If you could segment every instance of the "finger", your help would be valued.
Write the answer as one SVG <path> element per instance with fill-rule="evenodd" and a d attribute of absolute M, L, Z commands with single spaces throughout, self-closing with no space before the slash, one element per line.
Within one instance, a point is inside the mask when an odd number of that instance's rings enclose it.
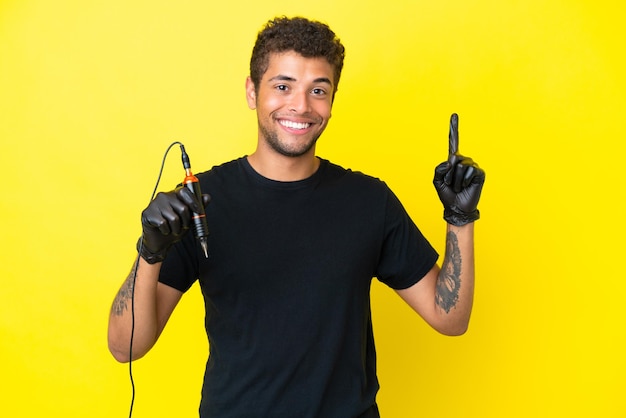
<path fill-rule="evenodd" d="M 164 235 L 168 235 L 172 232 L 169 223 L 169 219 L 173 215 L 171 213 L 164 217 L 164 212 L 168 211 L 172 212 L 167 193 L 159 193 L 142 214 L 142 222 L 146 225 L 158 230 Z"/>
<path fill-rule="evenodd" d="M 160 211 L 155 213 L 146 211 L 143 216 L 142 223 L 145 225 L 155 229 L 159 231 L 163 235 L 170 235 L 171 231 L 170 227 L 166 219 L 161 215 Z"/>
<path fill-rule="evenodd" d="M 195 212 L 199 212 L 200 210 L 198 199 L 189 188 L 185 187 L 180 187 L 182 188 L 177 189 L 177 193 L 179 200 L 183 202 L 188 206 Z"/>
<path fill-rule="evenodd" d="M 454 155 L 458 153 L 459 144 L 458 127 L 458 116 L 456 113 L 452 113 L 450 120 L 449 141 L 449 158 Z"/>
<path fill-rule="evenodd" d="M 473 170 L 471 166 L 467 166 L 462 164 L 458 164 L 455 168 L 453 176 L 452 181 L 451 187 L 455 193 L 460 193 L 465 186 L 464 185 L 465 180 L 468 176 Z"/>
<path fill-rule="evenodd" d="M 161 206 L 161 216 L 168 222 L 172 235 L 181 235 L 185 230 L 189 228 L 192 209 L 189 207 L 188 203 L 180 198 L 180 189 L 175 192 L 166 194 L 168 198 L 165 204 Z"/>
<path fill-rule="evenodd" d="M 170 208 L 164 208 L 161 213 L 161 216 L 164 220 L 162 227 L 160 229 L 162 234 L 167 235 L 171 234 L 174 235 L 179 235 L 181 231 L 181 225 L 180 218 L 176 212 Z"/>
<path fill-rule="evenodd" d="M 472 182 L 477 172 L 476 167 L 472 165 L 467 168 L 467 169 L 465 173 L 462 185 L 462 188 L 465 188 L 469 186 Z"/>
<path fill-rule="evenodd" d="M 445 179 L 446 183 L 453 189 L 455 193 L 459 193 L 463 189 L 470 185 L 477 173 L 479 167 L 469 158 L 464 158 L 463 160 L 455 164 L 451 170 L 446 175 Z"/>

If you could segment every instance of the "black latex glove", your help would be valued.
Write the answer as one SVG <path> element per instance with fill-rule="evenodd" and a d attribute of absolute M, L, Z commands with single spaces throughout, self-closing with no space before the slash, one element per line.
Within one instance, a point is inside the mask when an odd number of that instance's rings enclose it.
<path fill-rule="evenodd" d="M 153 264 L 164 260 L 168 250 L 173 244 L 182 239 L 192 225 L 192 212 L 200 212 L 199 203 L 194 194 L 188 188 L 180 187 L 173 191 L 158 193 L 156 197 L 142 213 L 141 219 L 143 230 L 143 234 L 137 245 L 140 254 L 148 263 Z M 204 206 L 210 201 L 209 195 L 203 193 L 202 198 Z"/>
<path fill-rule="evenodd" d="M 449 153 L 448 160 L 436 166 L 433 183 L 444 207 L 444 219 L 449 223 L 456 226 L 461 226 L 479 219 L 480 215 L 477 207 L 485 179 L 485 172 L 470 158 L 462 156 L 458 151 L 458 118 L 457 114 L 452 114 L 450 122 L 449 145 Z"/>

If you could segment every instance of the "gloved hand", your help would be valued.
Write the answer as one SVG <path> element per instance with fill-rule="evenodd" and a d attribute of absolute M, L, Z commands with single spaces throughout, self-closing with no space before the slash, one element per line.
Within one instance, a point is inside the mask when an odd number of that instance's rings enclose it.
<path fill-rule="evenodd" d="M 173 244 L 182 239 L 192 225 L 192 212 L 200 212 L 199 203 L 194 194 L 188 188 L 180 187 L 172 191 L 158 193 L 156 197 L 142 213 L 141 219 L 143 230 L 142 236 L 138 242 L 137 247 L 140 254 L 148 263 L 153 264 L 164 260 L 168 250 Z M 206 206 L 210 200 L 209 194 L 202 194 L 202 203 Z"/>
<path fill-rule="evenodd" d="M 450 122 L 449 145 L 449 156 L 447 161 L 436 166 L 433 183 L 444 208 L 444 219 L 449 223 L 456 226 L 461 226 L 479 219 L 480 215 L 477 207 L 485 179 L 485 172 L 470 158 L 462 156 L 458 151 L 458 118 L 457 114 L 452 114 Z"/>

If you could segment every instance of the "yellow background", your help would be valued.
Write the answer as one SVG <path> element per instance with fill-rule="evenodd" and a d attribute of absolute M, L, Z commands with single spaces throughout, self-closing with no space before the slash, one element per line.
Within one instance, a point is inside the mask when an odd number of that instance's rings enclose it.
<path fill-rule="evenodd" d="M 195 172 L 253 151 L 256 135 L 255 114 L 247 108 L 243 91 L 250 53 L 258 28 L 275 14 L 304 15 L 328 22 L 347 46 L 347 58 L 330 126 L 318 146 L 320 156 L 384 179 L 399 196 L 424 233 L 443 252 L 444 227 L 440 204 L 431 183 L 433 167 L 446 158 L 448 121 L 451 112 L 460 113 L 460 149 L 485 168 L 487 175 L 476 232 L 477 278 L 475 306 L 469 333 L 456 339 L 435 334 L 388 289 L 374 283 L 373 311 L 379 356 L 380 408 L 384 417 L 487 417 L 626 416 L 624 391 L 626 370 L 625 315 L 623 126 L 626 95 L 624 49 L 624 6 L 617 2 L 559 0 L 499 1 L 323 0 L 299 3 L 280 1 L 71 1 L 1 0 L 0 7 L 0 156 L 2 255 L 0 266 L 0 416 L 127 417 L 131 392 L 127 366 L 116 363 L 106 348 L 106 323 L 110 303 L 130 267 L 140 229 L 139 217 L 151 194 L 164 151 L 176 139 L 185 143 Z M 196 286 L 183 300 L 154 351 L 133 365 L 137 394 L 134 417 L 196 417 L 207 346 L 202 326 L 203 306 Z M 168 157 L 161 189 L 170 189 L 183 175 L 177 149 Z"/>

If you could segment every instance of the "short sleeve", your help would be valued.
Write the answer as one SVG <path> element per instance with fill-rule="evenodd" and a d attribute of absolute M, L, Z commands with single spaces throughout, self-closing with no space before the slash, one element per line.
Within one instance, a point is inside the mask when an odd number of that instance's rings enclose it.
<path fill-rule="evenodd" d="M 191 287 L 198 277 L 198 262 L 196 245 L 192 232 L 186 234 L 182 240 L 172 246 L 162 264 L 160 272 L 159 281 L 182 292 L 186 292 Z"/>
<path fill-rule="evenodd" d="M 423 278 L 435 264 L 439 256 L 438 254 L 411 219 L 399 200 L 391 190 L 389 190 L 385 212 L 384 234 L 380 259 L 378 264 L 376 277 L 382 282 L 396 290 L 408 288 Z"/>

